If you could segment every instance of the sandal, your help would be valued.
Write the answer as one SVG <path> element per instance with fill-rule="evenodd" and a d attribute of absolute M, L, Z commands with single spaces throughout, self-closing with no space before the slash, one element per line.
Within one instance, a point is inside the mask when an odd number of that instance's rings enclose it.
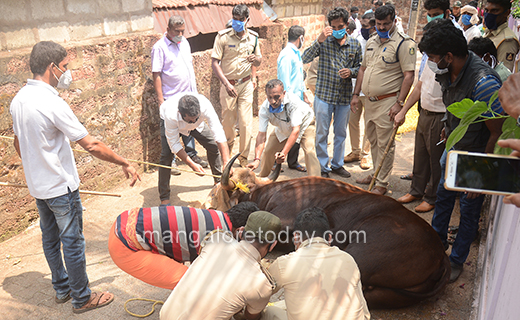
<path fill-rule="evenodd" d="M 303 166 L 300 164 L 296 165 L 298 166 L 292 167 L 288 167 L 291 169 L 296 170 L 302 172 L 307 172 L 307 169 Z"/>
<path fill-rule="evenodd" d="M 111 303 L 114 299 L 114 294 L 107 292 L 102 292 L 100 293 L 96 292 L 92 292 L 89 300 L 85 305 L 80 308 L 74 308 L 73 306 L 73 313 L 78 314 L 103 307 Z M 105 301 L 101 302 L 102 298 Z"/>
<path fill-rule="evenodd" d="M 407 180 L 412 180 L 413 174 L 414 173 L 408 173 L 410 174 L 400 176 L 400 179 Z"/>

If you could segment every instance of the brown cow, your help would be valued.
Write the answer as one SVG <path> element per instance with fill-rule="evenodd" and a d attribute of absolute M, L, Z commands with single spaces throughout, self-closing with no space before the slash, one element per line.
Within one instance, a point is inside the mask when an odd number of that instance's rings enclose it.
<path fill-rule="evenodd" d="M 450 275 L 450 264 L 439 237 L 428 223 L 392 198 L 373 194 L 352 185 L 335 180 L 318 177 L 306 177 L 277 182 L 259 179 L 247 169 L 235 169 L 233 175 L 229 178 L 229 172 L 232 162 L 231 160 L 222 177 L 222 188 L 226 190 L 228 203 L 250 200 L 258 204 L 261 209 L 266 210 L 280 217 L 283 225 L 291 227 L 297 214 L 304 209 L 314 206 L 322 208 L 327 215 L 333 232 L 333 244 L 344 250 L 353 256 L 360 269 L 365 297 L 370 308 L 395 308 L 404 307 L 434 296 L 444 288 Z M 279 167 L 270 178 L 274 180 L 279 173 Z M 250 193 L 246 193 L 246 188 L 240 184 L 247 185 Z M 223 195 L 220 200 L 227 198 Z M 226 208 L 215 208 L 221 210 Z"/>

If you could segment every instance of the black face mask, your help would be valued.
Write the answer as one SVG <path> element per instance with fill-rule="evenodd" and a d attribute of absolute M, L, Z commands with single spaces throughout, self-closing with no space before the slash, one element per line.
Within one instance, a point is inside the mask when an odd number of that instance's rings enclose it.
<path fill-rule="evenodd" d="M 361 34 L 365 40 L 368 40 L 370 36 L 370 28 L 368 29 L 363 28 L 359 31 L 361 31 Z"/>

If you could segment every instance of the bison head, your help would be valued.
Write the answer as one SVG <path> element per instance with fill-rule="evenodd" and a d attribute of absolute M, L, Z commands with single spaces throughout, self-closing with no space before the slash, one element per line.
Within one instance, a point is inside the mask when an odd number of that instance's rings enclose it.
<path fill-rule="evenodd" d="M 281 170 L 281 164 L 277 164 L 275 170 L 266 178 L 260 178 L 256 176 L 254 172 L 247 168 L 235 168 L 231 174 L 233 164 L 240 154 L 236 154 L 227 164 L 223 172 L 220 183 L 215 185 L 203 206 L 206 209 L 213 209 L 222 211 L 226 211 L 233 206 L 242 201 L 246 201 L 249 197 L 249 194 L 260 187 L 273 182 L 278 178 Z"/>

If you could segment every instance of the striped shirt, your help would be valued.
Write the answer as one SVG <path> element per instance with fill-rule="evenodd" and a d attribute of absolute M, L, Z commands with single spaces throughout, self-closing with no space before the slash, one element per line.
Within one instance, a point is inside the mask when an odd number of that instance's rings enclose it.
<path fill-rule="evenodd" d="M 488 103 L 495 92 L 500 89 L 501 85 L 501 81 L 493 75 L 487 75 L 478 81 L 473 90 L 471 99 L 474 101 L 482 101 Z M 491 106 L 492 110 L 498 113 L 504 113 L 500 103 L 499 99 L 496 99 Z M 491 112 L 487 112 L 482 114 L 485 116 L 491 116 Z"/>
<path fill-rule="evenodd" d="M 115 229 L 116 235 L 126 247 L 134 251 L 145 250 L 165 255 L 179 262 L 192 261 L 197 257 L 201 242 L 207 234 L 216 229 L 221 229 L 231 231 L 232 225 L 226 213 L 214 210 L 208 210 L 177 206 L 163 206 L 148 208 L 135 208 L 124 212 L 117 217 Z"/>
<path fill-rule="evenodd" d="M 316 93 L 317 97 L 327 103 L 337 105 L 349 105 L 352 98 L 352 78 L 357 77 L 358 72 L 362 61 L 362 53 L 361 46 L 357 40 L 348 36 L 344 44 L 340 45 L 333 36 L 329 36 L 321 45 L 316 39 L 310 47 L 306 49 L 302 57 L 303 63 L 309 63 L 319 56 L 319 61 L 317 74 Z M 339 70 L 349 68 L 351 71 L 351 77 L 345 79 L 340 77 Z"/>

